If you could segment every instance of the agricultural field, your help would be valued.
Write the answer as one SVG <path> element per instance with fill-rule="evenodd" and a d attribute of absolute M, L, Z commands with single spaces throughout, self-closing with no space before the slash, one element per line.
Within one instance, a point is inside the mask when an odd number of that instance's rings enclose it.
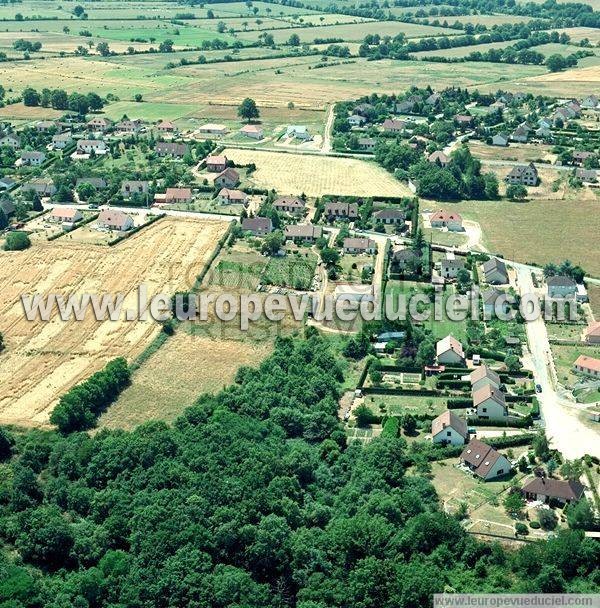
<path fill-rule="evenodd" d="M 231 383 L 238 368 L 243 365 L 256 367 L 271 352 L 272 344 L 268 342 L 221 340 L 191 334 L 182 326 L 166 343 L 134 372 L 131 384 L 99 420 L 99 428 L 119 428 L 130 429 L 149 420 L 173 421 L 187 407 L 191 406 L 200 394 L 217 392 Z"/>
<path fill-rule="evenodd" d="M 124 356 L 131 360 L 142 352 L 160 330 L 155 321 L 96 321 L 90 313 L 81 321 L 61 321 L 55 313 L 49 322 L 27 321 L 20 306 L 20 295 L 30 293 L 51 294 L 124 294 L 124 309 L 136 307 L 138 286 L 143 282 L 147 285 L 149 295 L 160 293 L 168 294 L 190 287 L 227 227 L 227 222 L 164 218 L 112 248 L 69 242 L 61 238 L 53 242 L 36 244 L 24 252 L 1 253 L 0 278 L 0 330 L 3 334 L 7 348 L 0 360 L 0 422 L 8 424 L 34 425 L 45 424 L 57 398 L 73 385 L 89 376 L 117 356 Z"/>
<path fill-rule="evenodd" d="M 492 160 L 497 161 L 502 160 L 514 162 L 531 162 L 529 161 L 555 163 L 557 155 L 552 152 L 552 146 L 545 144 L 516 143 L 512 142 L 507 147 L 495 146 L 489 145 L 480 141 L 470 141 L 468 145 L 470 150 L 474 156 L 482 160 Z"/>
<path fill-rule="evenodd" d="M 303 192 L 308 196 L 320 196 L 327 194 L 366 196 L 409 196 L 409 190 L 385 170 L 371 162 L 353 158 L 338 158 L 315 155 L 226 148 L 223 153 L 230 159 L 239 164 L 255 163 L 257 168 L 251 179 L 259 187 L 277 190 L 281 194 L 298 194 Z"/>
<path fill-rule="evenodd" d="M 574 263 L 582 265 L 592 276 L 600 276 L 600 251 L 589 247 L 589 243 L 593 242 L 600 228 L 598 212 L 599 199 L 597 193 L 584 188 L 576 191 L 567 190 L 563 198 L 549 199 L 542 196 L 522 203 L 506 201 L 464 201 L 460 203 L 436 204 L 441 208 L 458 212 L 466 219 L 475 221 L 480 225 L 483 236 L 483 246 L 493 253 L 501 253 L 507 258 L 522 262 L 531 262 L 543 265 L 549 262 L 561 262 L 567 254 L 561 243 L 568 243 L 568 258 Z M 568 208 L 568 222 L 566 214 Z"/>
<path fill-rule="evenodd" d="M 317 257 L 311 253 L 302 254 L 298 253 L 282 257 L 271 257 L 262 276 L 262 282 L 267 285 L 286 287 L 301 290 L 306 290 L 310 289 L 317 263 Z"/>
<path fill-rule="evenodd" d="M 260 278 L 269 260 L 242 241 L 237 241 L 233 247 L 224 247 L 207 274 L 204 282 L 204 286 L 219 286 L 251 291 L 256 290 L 260 282 Z"/>
<path fill-rule="evenodd" d="M 479 52 L 483 53 L 495 49 L 502 49 L 515 43 L 517 41 L 502 41 L 500 42 L 496 42 L 467 46 L 458 47 L 446 49 L 442 49 L 427 51 L 421 51 L 412 53 L 412 56 L 416 58 L 427 57 L 442 57 L 457 58 L 469 56 L 473 52 Z"/>
<path fill-rule="evenodd" d="M 590 305 L 593 314 L 596 320 L 600 320 L 600 285 L 588 283 L 587 286 L 588 296 L 590 301 Z"/>

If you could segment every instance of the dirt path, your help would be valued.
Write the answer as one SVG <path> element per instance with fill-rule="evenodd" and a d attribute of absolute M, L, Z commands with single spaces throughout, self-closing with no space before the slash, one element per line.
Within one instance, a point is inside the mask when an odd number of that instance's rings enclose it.
<path fill-rule="evenodd" d="M 327 117 L 326 122 L 323 140 L 321 148 L 321 154 L 329 154 L 332 149 L 332 144 L 331 135 L 335 118 L 334 107 L 332 104 L 329 108 Z"/>

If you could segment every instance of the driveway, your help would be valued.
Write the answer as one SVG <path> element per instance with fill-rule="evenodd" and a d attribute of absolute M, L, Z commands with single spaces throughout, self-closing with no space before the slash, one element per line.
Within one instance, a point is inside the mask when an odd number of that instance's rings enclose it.
<path fill-rule="evenodd" d="M 535 382 L 541 384 L 542 392 L 537 395 L 540 402 L 541 412 L 545 425 L 545 431 L 551 446 L 559 450 L 565 458 L 572 460 L 589 454 L 600 458 L 600 436 L 597 431 L 587 426 L 577 416 L 582 410 L 577 404 L 559 389 L 557 389 L 551 373 L 553 362 L 545 323 L 542 316 L 533 321 L 526 322 L 526 327 L 529 349 L 529 354 L 523 358 L 526 369 L 531 369 L 534 373 Z M 531 267 L 512 262 L 512 265 L 516 271 L 519 291 L 521 295 L 535 292 L 531 276 Z"/>

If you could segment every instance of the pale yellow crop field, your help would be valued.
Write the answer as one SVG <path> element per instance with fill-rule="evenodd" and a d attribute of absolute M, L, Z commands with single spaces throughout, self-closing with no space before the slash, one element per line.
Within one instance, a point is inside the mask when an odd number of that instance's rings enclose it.
<path fill-rule="evenodd" d="M 373 162 L 352 158 L 341 158 L 325 156 L 227 148 L 224 153 L 228 158 L 239 164 L 255 163 L 257 168 L 251 178 L 259 187 L 274 188 L 278 193 L 299 195 L 303 192 L 309 196 L 321 196 L 325 194 L 364 196 L 411 196 L 410 191 L 390 174 Z"/>

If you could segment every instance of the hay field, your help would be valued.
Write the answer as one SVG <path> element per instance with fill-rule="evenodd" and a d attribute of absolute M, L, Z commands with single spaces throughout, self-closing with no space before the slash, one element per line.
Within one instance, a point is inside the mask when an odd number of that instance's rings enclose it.
<path fill-rule="evenodd" d="M 600 276 L 600 249 L 594 245 L 600 232 L 600 199 L 598 194 L 584 188 L 577 191 L 567 191 L 563 200 L 550 200 L 544 197 L 523 203 L 504 201 L 468 201 L 451 204 L 435 204 L 441 208 L 458 212 L 466 219 L 479 222 L 483 233 L 483 243 L 490 252 L 502 254 L 509 259 L 540 264 L 551 262 L 559 263 L 568 258 L 575 264 L 579 264 L 592 276 Z"/>
<path fill-rule="evenodd" d="M 90 313 L 81 321 L 62 321 L 54 311 L 50 322 L 27 321 L 21 308 L 20 295 L 30 293 L 50 294 L 125 294 L 124 309 L 137 308 L 137 288 L 142 282 L 147 285 L 149 295 L 160 293 L 170 294 L 191 284 L 213 251 L 217 241 L 226 230 L 228 223 L 202 220 L 164 218 L 113 248 L 66 242 L 62 239 L 49 243 L 36 245 L 25 252 L 0 253 L 0 330 L 3 334 L 7 348 L 0 356 L 0 423 L 28 425 L 46 423 L 50 412 L 58 397 L 74 384 L 88 377 L 116 356 L 135 357 L 145 348 L 159 330 L 155 321 L 96 321 Z"/>
<path fill-rule="evenodd" d="M 231 383 L 238 368 L 245 365 L 258 366 L 272 350 L 272 342 L 261 343 L 214 339 L 190 334 L 181 329 L 172 337 L 134 373 L 132 383 L 99 420 L 99 427 L 130 429 L 147 420 L 161 420 L 172 421 L 187 407 L 191 406 L 201 394 L 217 392 Z"/>
<path fill-rule="evenodd" d="M 281 194 L 298 195 L 303 192 L 309 196 L 321 196 L 325 194 L 368 196 L 410 196 L 408 189 L 391 175 L 374 163 L 353 158 L 341 158 L 313 155 L 286 153 L 228 148 L 223 153 L 230 159 L 239 164 L 255 163 L 257 168 L 251 179 L 260 187 L 273 188 Z"/>

